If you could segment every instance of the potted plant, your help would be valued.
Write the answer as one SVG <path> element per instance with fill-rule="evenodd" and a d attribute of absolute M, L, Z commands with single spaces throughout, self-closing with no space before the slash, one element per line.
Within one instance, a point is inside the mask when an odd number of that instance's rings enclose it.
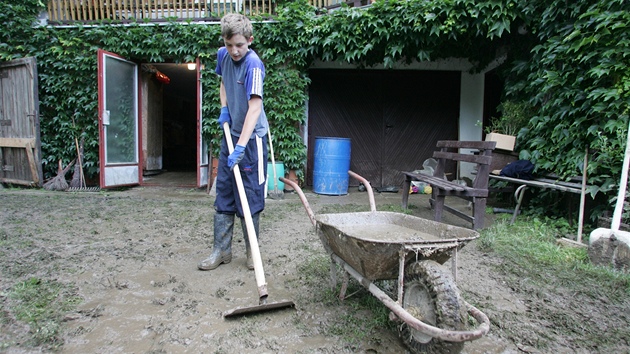
<path fill-rule="evenodd" d="M 485 128 L 486 134 L 486 141 L 497 141 L 496 148 L 509 151 L 513 151 L 515 146 L 517 136 L 520 130 L 527 125 L 531 117 L 531 108 L 528 103 L 518 102 L 508 100 L 500 104 L 498 108 L 501 113 L 500 117 L 492 117 L 489 125 Z"/>

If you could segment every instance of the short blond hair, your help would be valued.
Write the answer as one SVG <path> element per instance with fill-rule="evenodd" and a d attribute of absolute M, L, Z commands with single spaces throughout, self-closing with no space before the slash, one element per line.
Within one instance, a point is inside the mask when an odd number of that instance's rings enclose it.
<path fill-rule="evenodd" d="M 241 14 L 234 13 L 230 13 L 225 15 L 221 20 L 221 35 L 223 38 L 230 39 L 235 35 L 241 35 L 246 38 L 250 38 L 253 34 L 253 29 L 250 20 L 245 16 Z"/>

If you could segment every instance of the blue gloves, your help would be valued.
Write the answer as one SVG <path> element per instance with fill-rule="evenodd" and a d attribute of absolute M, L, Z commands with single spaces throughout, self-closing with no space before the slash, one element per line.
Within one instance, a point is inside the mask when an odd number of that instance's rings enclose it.
<path fill-rule="evenodd" d="M 221 112 L 219 117 L 218 120 L 220 126 L 222 127 L 224 122 L 227 122 L 229 126 L 230 124 L 231 126 L 231 117 L 229 113 L 228 107 L 227 106 L 221 108 Z"/>
<path fill-rule="evenodd" d="M 240 162 L 244 156 L 245 146 L 239 145 L 237 144 L 234 149 L 234 150 L 228 157 L 228 166 L 232 171 L 234 167 Z M 229 113 L 228 107 L 222 107 L 218 121 L 221 127 L 226 122 L 231 126 L 231 117 Z"/>
<path fill-rule="evenodd" d="M 237 144 L 234 149 L 234 150 L 228 157 L 228 167 L 232 170 L 233 170 L 234 166 L 240 162 L 244 156 L 245 148 L 245 146 L 239 145 Z"/>

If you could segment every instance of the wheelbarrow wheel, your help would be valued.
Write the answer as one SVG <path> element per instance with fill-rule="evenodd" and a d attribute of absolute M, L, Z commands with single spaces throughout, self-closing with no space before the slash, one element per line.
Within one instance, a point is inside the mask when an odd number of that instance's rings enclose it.
<path fill-rule="evenodd" d="M 414 263 L 406 267 L 403 301 L 403 308 L 417 319 L 425 323 L 441 329 L 452 330 L 464 330 L 466 326 L 467 313 L 466 306 L 452 277 L 451 272 L 433 260 L 422 260 Z M 403 322 L 399 328 L 400 336 L 413 353 L 460 353 L 465 343 L 439 340 L 417 330 Z"/>

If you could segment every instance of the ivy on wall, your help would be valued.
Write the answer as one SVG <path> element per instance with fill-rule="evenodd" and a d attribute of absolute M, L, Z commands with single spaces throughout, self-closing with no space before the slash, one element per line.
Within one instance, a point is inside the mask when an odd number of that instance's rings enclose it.
<path fill-rule="evenodd" d="M 610 210 L 618 193 L 623 157 L 628 131 L 630 99 L 630 4 L 624 0 L 616 0 L 567 2 L 554 0 L 530 3 L 523 9 L 530 20 L 529 28 L 536 40 L 527 57 L 512 63 L 506 86 L 508 95 L 525 97 L 534 108 L 534 117 L 518 137 L 522 148 L 521 157 L 533 160 L 540 169 L 557 172 L 561 176 L 582 175 L 584 156 L 588 150 L 587 176 L 591 195 L 602 191 L 610 202 L 599 207 Z M 601 212 L 596 210 L 593 214 L 592 219 Z"/>
<path fill-rule="evenodd" d="M 265 105 L 277 147 L 276 158 L 297 169 L 304 167 L 306 152 L 298 130 L 304 122 L 309 67 L 314 60 L 346 62 L 361 67 L 382 66 L 390 69 L 396 64 L 456 57 L 470 59 L 473 71 L 479 71 L 498 58 L 504 60 L 499 71 L 506 84 L 504 101 L 529 102 L 535 116 L 518 137 L 522 157 L 532 160 L 539 168 L 557 173 L 562 177 L 581 174 L 584 151 L 587 147 L 593 150 L 588 168 L 589 182 L 612 197 L 616 191 L 627 130 L 630 95 L 630 13 L 626 0 L 590 0 L 575 2 L 560 0 L 537 0 L 524 2 L 513 0 L 401 0 L 377 1 L 362 9 L 343 6 L 335 11 L 316 9 L 303 0 L 282 3 L 274 20 L 255 23 L 254 48 L 265 61 L 267 72 Z M 137 24 L 121 27 L 110 24 L 88 28 L 57 29 L 30 26 L 42 3 L 35 0 L 9 0 L 0 4 L 1 31 L 0 60 L 29 56 L 37 56 L 40 75 L 40 98 L 42 102 L 42 129 L 46 170 L 52 173 L 56 159 L 70 160 L 74 154 L 71 142 L 78 133 L 86 137 L 88 172 L 97 172 L 96 91 L 96 48 L 102 48 L 140 62 L 189 62 L 198 56 L 206 68 L 203 73 L 203 114 L 208 118 L 202 130 L 210 137 L 220 136 L 220 130 L 212 118 L 219 114 L 218 81 L 214 73 L 216 48 L 221 45 L 218 26 L 178 23 L 156 26 Z"/>

